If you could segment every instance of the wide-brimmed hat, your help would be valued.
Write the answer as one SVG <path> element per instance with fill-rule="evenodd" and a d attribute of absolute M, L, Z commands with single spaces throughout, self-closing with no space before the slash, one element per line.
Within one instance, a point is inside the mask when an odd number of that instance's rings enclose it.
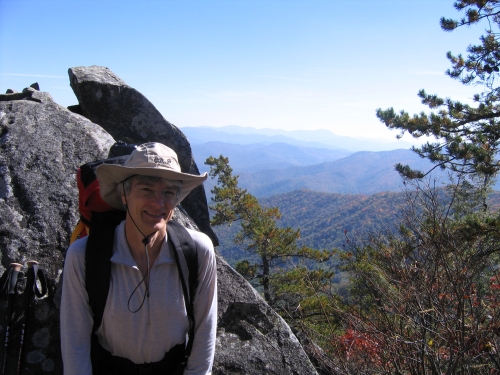
<path fill-rule="evenodd" d="M 134 175 L 139 175 L 159 177 L 171 180 L 181 181 L 182 185 L 180 190 L 179 203 L 196 187 L 204 182 L 208 178 L 207 173 L 200 175 L 195 175 L 181 172 L 181 170 L 176 153 L 170 148 L 160 143 L 150 142 L 138 146 L 130 155 L 123 165 L 113 164 L 103 164 L 96 168 L 97 179 L 99 180 L 100 192 L 102 199 L 116 209 L 124 209 L 122 201 L 117 189 L 118 184 Z"/>

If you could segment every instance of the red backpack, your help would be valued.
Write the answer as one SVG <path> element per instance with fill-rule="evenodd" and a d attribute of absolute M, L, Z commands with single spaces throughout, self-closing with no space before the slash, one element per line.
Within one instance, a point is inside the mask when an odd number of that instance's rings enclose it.
<path fill-rule="evenodd" d="M 70 244 L 76 240 L 84 237 L 88 235 L 92 224 L 92 212 L 104 212 L 117 210 L 102 200 L 99 188 L 99 183 L 96 177 L 96 168 L 102 164 L 123 164 L 127 159 L 130 154 L 137 146 L 133 144 L 128 144 L 118 140 L 109 150 L 108 158 L 87 163 L 79 167 L 77 171 L 77 185 L 79 193 L 79 205 L 80 219 L 71 236 Z"/>

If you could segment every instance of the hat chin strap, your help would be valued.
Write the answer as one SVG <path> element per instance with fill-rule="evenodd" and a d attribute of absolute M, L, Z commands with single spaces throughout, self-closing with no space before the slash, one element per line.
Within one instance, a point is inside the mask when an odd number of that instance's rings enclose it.
<path fill-rule="evenodd" d="M 127 212 L 133 223 L 137 229 L 142 235 L 144 237 L 141 242 L 144 244 L 144 252 L 145 250 L 147 268 L 146 273 L 141 281 L 137 286 L 129 297 L 128 304 L 128 308 L 130 312 L 135 313 L 139 311 L 142 307 L 145 301 L 146 295 L 149 299 L 149 278 L 150 274 L 149 255 L 147 247 L 149 243 L 151 238 L 157 231 L 153 232 L 147 236 L 142 232 L 136 223 L 131 214 L 129 210 L 124 185 L 124 180 L 123 183 L 123 189 L 125 200 L 125 205 Z M 135 292 L 139 287 L 141 283 L 145 281 L 146 291 L 142 301 L 141 305 L 134 311 L 130 309 L 130 301 L 132 297 Z M 146 283 L 146 278 L 148 279 Z"/>
<path fill-rule="evenodd" d="M 133 223 L 137 229 L 142 235 L 144 237 L 141 241 L 146 247 L 149 243 L 152 236 L 158 232 L 156 231 L 153 232 L 147 236 L 141 231 L 133 218 L 127 206 L 127 211 Z M 147 249 L 145 246 L 146 254 L 147 256 Z"/>

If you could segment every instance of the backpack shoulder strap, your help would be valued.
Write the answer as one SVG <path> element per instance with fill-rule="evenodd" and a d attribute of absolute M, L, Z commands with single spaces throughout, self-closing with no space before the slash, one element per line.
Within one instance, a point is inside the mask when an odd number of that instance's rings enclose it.
<path fill-rule="evenodd" d="M 189 233 L 181 224 L 174 221 L 169 221 L 167 228 L 168 238 L 172 245 L 182 285 L 186 307 L 187 314 L 190 320 L 190 327 L 188 335 L 188 342 L 186 348 L 186 356 L 188 357 L 191 353 L 194 337 L 194 331 L 195 323 L 193 307 L 195 293 L 197 285 L 198 269 L 198 260 L 196 246 Z"/>
<path fill-rule="evenodd" d="M 113 252 L 114 236 L 116 227 L 125 217 L 125 211 L 110 211 L 106 212 L 92 212 L 92 225 L 88 236 L 85 255 L 85 284 L 89 300 L 89 305 L 92 311 L 94 317 L 94 321 L 91 336 L 91 361 L 94 374 L 99 375 L 99 370 L 98 365 L 101 354 L 100 347 L 97 336 L 97 331 L 101 324 L 110 284 L 111 272 L 111 257 Z"/>
<path fill-rule="evenodd" d="M 87 242 L 85 256 L 85 284 L 89 299 L 89 304 L 94 316 L 94 321 L 93 334 L 96 333 L 101 323 L 109 289 L 111 273 L 111 264 L 110 260 L 113 252 L 114 236 L 116 227 L 125 217 L 125 211 L 111 211 L 107 212 L 92 212 L 92 224 Z"/>

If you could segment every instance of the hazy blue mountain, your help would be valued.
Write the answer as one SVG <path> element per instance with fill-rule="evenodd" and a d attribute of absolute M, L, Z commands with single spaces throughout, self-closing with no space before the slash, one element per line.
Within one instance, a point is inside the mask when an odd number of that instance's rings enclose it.
<path fill-rule="evenodd" d="M 237 144 L 251 144 L 260 143 L 264 144 L 281 143 L 286 143 L 297 146 L 321 148 L 356 151 L 377 151 L 392 150 L 402 148 L 410 148 L 412 144 L 402 141 L 390 141 L 383 139 L 356 138 L 336 135 L 328 130 L 300 130 L 290 131 L 278 129 L 259 129 L 248 127 L 232 126 L 216 127 L 184 127 L 180 129 L 185 134 L 192 145 L 200 144 L 213 141 Z"/>
<path fill-rule="evenodd" d="M 239 172 L 239 184 L 257 197 L 267 197 L 300 189 L 307 189 L 319 192 L 350 194 L 372 194 L 384 191 L 398 191 L 403 186 L 401 178 L 393 168 L 396 163 L 410 164 L 417 169 L 428 170 L 432 167 L 428 161 L 420 158 L 414 152 L 407 150 L 395 150 L 379 152 L 358 152 L 347 157 L 331 162 L 327 162 L 316 165 L 308 166 L 292 167 L 283 169 L 263 170 L 255 172 Z M 434 176 L 441 178 L 442 182 L 447 182 L 445 175 L 440 171 L 435 171 Z"/>
<path fill-rule="evenodd" d="M 208 171 L 208 166 L 204 165 L 204 161 L 210 156 L 218 157 L 219 155 L 223 155 L 229 158 L 230 164 L 234 171 L 254 172 L 266 169 L 282 169 L 297 166 L 304 166 L 318 164 L 328 161 L 334 161 L 345 157 L 351 154 L 351 152 L 331 149 L 296 146 L 285 143 L 263 144 L 248 144 L 241 145 L 219 142 L 209 142 L 201 144 L 193 144 L 192 147 L 194 157 L 201 172 Z"/>
<path fill-rule="evenodd" d="M 191 142 L 195 159 L 201 171 L 209 171 L 204 162 L 208 156 L 228 156 L 233 169 L 240 177 L 240 186 L 248 189 L 250 193 L 258 197 L 267 197 L 300 189 L 307 189 L 320 192 L 354 194 L 372 194 L 384 191 L 398 191 L 402 186 L 402 180 L 394 169 L 396 163 L 408 164 L 414 168 L 424 171 L 430 170 L 433 165 L 408 149 L 375 152 L 371 151 L 363 151 L 351 154 L 344 149 L 309 147 L 288 143 L 292 138 L 288 137 L 287 142 L 267 143 L 280 137 L 276 133 L 283 132 L 299 136 L 308 141 L 321 134 L 326 141 L 333 133 L 325 131 L 299 131 L 289 132 L 271 129 L 256 129 L 231 126 L 217 129 L 208 127 L 190 128 L 183 128 Z M 432 175 L 439 178 L 445 184 L 449 180 L 443 171 L 437 169 Z M 215 181 L 209 179 L 206 184 L 207 194 L 213 188 Z M 260 144 L 250 143 L 259 137 L 264 141 Z M 235 139 L 241 139 L 242 144 L 235 144 Z M 252 131 L 259 131 L 266 134 L 253 134 Z M 195 141 L 200 135 L 206 140 L 202 143 L 200 138 Z M 500 189 L 500 183 L 496 182 L 495 189 Z M 208 141 L 213 136 L 217 141 Z M 218 138 L 227 139 L 227 143 Z M 310 146 L 315 143 L 304 143 Z M 234 133 L 219 131 L 220 129 Z"/>

